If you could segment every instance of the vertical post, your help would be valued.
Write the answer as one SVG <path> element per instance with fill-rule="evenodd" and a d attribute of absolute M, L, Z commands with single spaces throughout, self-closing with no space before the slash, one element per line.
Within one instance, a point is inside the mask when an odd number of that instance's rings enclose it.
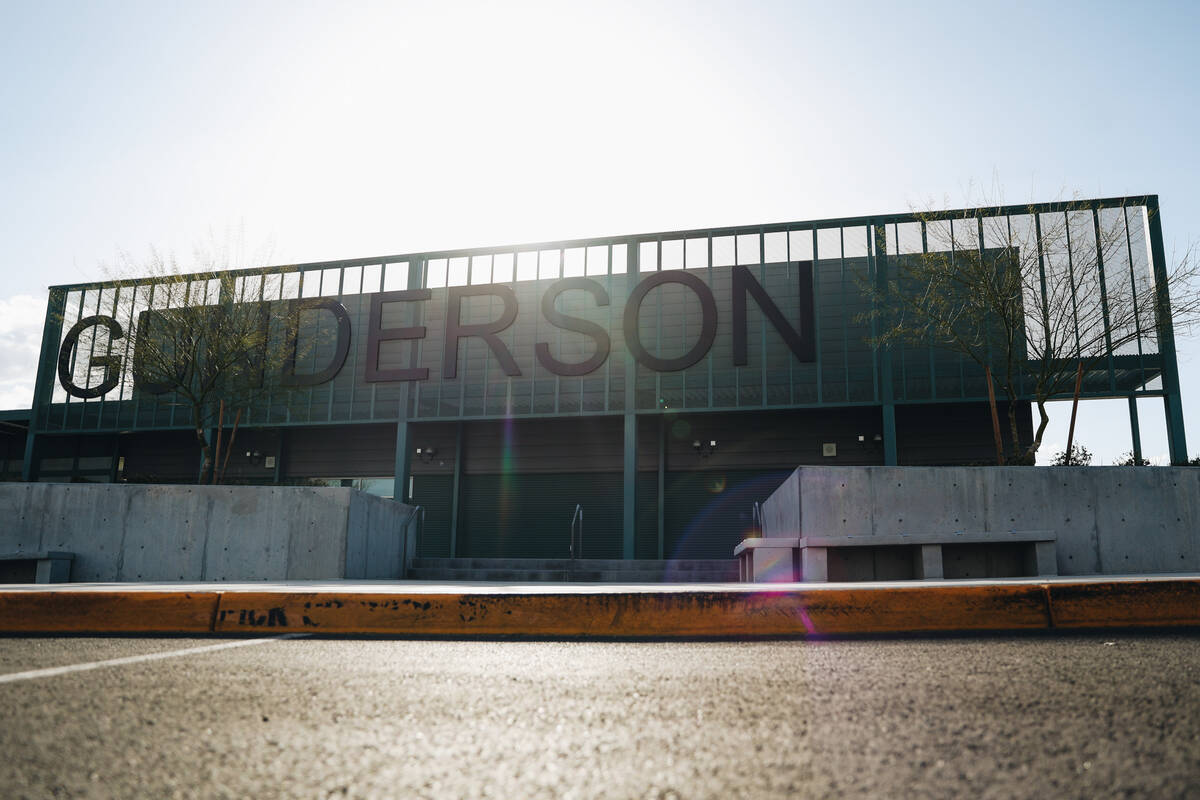
<path fill-rule="evenodd" d="M 637 439 L 636 390 L 638 366 L 626 342 L 625 365 L 623 432 L 623 500 L 622 559 L 630 560 L 635 557 L 637 509 L 636 504 L 637 464 Z M 629 292 L 636 285 L 640 269 L 640 245 L 632 239 L 627 245 L 627 288 Z M 660 496 L 657 500 L 660 506 L 665 499 Z"/>
<path fill-rule="evenodd" d="M 1155 308 L 1163 390 L 1164 408 L 1171 465 L 1182 465 L 1187 463 L 1187 451 L 1176 353 L 1167 282 L 1167 272 L 1158 198 L 1155 194 L 1146 198 L 1146 211 L 1148 218 L 1152 264 L 1155 287 Z"/>
<path fill-rule="evenodd" d="M 57 366 L 57 355 L 59 348 L 66 302 L 66 291 L 60 288 L 51 288 L 49 295 L 34 394 L 22 464 L 22 480 L 28 482 L 38 480 L 38 462 L 35 455 L 38 431 L 42 417 L 47 413 L 53 397 L 53 387 Z"/>
<path fill-rule="evenodd" d="M 395 449 L 393 499 L 400 502 L 408 502 L 411 498 L 408 491 L 411 473 L 411 461 L 414 430 L 409 418 L 409 407 L 413 383 L 408 381 L 401 383 L 397 412 L 396 451 Z M 423 280 L 422 271 L 423 259 L 415 257 L 408 262 L 408 272 L 405 289 L 421 288 Z M 418 339 L 411 342 L 410 357 L 410 365 L 416 366 L 418 359 Z M 420 324 L 419 312 L 414 324 Z"/>
<path fill-rule="evenodd" d="M 665 505 L 663 501 L 665 489 L 666 453 L 666 434 L 667 426 L 665 416 L 659 416 L 659 433 L 657 471 L 657 490 L 656 495 L 658 499 L 656 519 L 657 529 L 657 556 L 660 560 L 664 558 L 665 538 Z"/>
<path fill-rule="evenodd" d="M 1137 404 L 1137 400 L 1135 395 L 1130 395 L 1128 398 L 1129 414 L 1132 443 L 1132 449 L 1135 465 L 1141 465 L 1142 461 L 1142 451 Z"/>
<path fill-rule="evenodd" d="M 407 502 L 412 498 L 408 498 L 408 488 L 411 471 L 411 453 L 413 434 L 413 423 L 409 422 L 403 412 L 402 405 L 402 413 L 397 425 L 394 476 L 393 499 L 400 502 Z M 401 404 L 406 403 L 408 392 L 405 387 L 401 393 Z"/>
<path fill-rule="evenodd" d="M 880 348 L 878 365 L 879 397 L 882 407 L 882 413 L 884 456 L 884 464 L 888 466 L 898 465 L 898 454 L 895 417 L 895 400 L 891 345 L 886 345 Z M 881 293 L 887 292 L 887 260 L 886 227 L 882 225 L 872 225 L 874 237 L 874 246 L 875 278 L 877 290 Z"/>
<path fill-rule="evenodd" d="M 452 484 L 451 511 L 451 522 L 449 551 L 450 557 L 457 557 L 457 546 L 461 479 L 463 467 L 464 441 L 464 424 L 461 420 L 456 423 L 456 435 Z"/>
<path fill-rule="evenodd" d="M 635 558 L 636 520 L 637 447 L 637 415 L 627 410 L 623 417 L 624 422 L 623 471 L 623 521 L 622 558 L 627 560 Z M 659 498 L 660 504 L 663 498 Z"/>
<path fill-rule="evenodd" d="M 282 481 L 284 470 L 284 459 L 286 455 L 286 441 L 288 433 L 286 429 L 280 428 L 278 431 L 275 466 L 273 477 L 273 483 L 279 485 Z"/>

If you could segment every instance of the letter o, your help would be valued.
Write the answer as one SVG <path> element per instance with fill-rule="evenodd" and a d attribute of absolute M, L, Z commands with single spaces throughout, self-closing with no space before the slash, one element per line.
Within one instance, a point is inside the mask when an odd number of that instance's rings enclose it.
<path fill-rule="evenodd" d="M 682 371 L 700 361 L 709 350 L 715 338 L 717 326 L 717 312 L 715 300 L 709 287 L 695 275 L 681 270 L 672 270 L 655 273 L 638 284 L 628 298 L 624 311 L 623 326 L 626 345 L 631 353 L 638 362 L 659 372 Z M 639 320 L 641 305 L 649 291 L 665 283 L 678 283 L 688 287 L 696 294 L 700 302 L 702 311 L 700 336 L 693 348 L 680 357 L 667 359 L 651 355 L 641 343 L 639 332 Z"/>

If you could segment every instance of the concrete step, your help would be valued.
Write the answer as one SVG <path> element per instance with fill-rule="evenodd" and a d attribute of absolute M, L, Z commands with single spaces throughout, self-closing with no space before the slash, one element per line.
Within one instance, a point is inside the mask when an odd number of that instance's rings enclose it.
<path fill-rule="evenodd" d="M 736 565 L 736 559 L 635 559 L 631 560 L 615 559 L 581 559 L 493 558 L 442 558 L 420 557 L 413 560 L 413 565 L 423 567 L 457 569 L 484 568 L 517 569 L 569 569 L 573 567 L 580 569 L 660 570 L 667 568 L 678 571 L 704 570 L 709 569 L 722 570 Z"/>
<path fill-rule="evenodd" d="M 730 582 L 738 579 L 736 560 L 671 560 L 559 559 L 417 558 L 409 569 L 409 577 L 418 580 L 470 581 L 647 583 Z"/>

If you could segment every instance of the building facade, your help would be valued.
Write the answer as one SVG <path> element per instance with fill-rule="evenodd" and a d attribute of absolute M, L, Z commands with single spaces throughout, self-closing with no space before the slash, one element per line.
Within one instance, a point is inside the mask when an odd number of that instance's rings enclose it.
<path fill-rule="evenodd" d="M 183 300 L 164 290 L 162 277 L 53 287 L 28 434 L 3 436 L 2 464 L 9 476 L 18 462 L 24 480 L 195 482 L 201 458 L 186 402 L 140 378 L 137 349 L 164 305 L 258 308 L 271 337 L 292 337 L 283 373 L 264 376 L 267 389 L 242 408 L 225 478 L 229 482 L 352 485 L 421 505 L 425 515 L 420 552 L 428 556 L 552 557 L 568 555 L 572 515 L 583 509 L 586 530 L 581 555 L 594 558 L 724 558 L 755 523 L 755 508 L 797 464 L 982 464 L 995 462 L 993 427 L 983 366 L 934 344 L 876 347 L 871 288 L 883 286 L 904 260 L 968 245 L 981 254 L 997 247 L 983 226 L 1036 226 L 1039 233 L 1060 216 L 1069 234 L 1091 218 L 1100 280 L 1165 281 L 1156 197 L 909 214 L 612 237 L 483 249 L 401 255 L 186 276 Z M 1151 308 L 1148 328 L 1091 361 L 1083 378 L 1081 397 L 1129 397 L 1136 442 L 1136 397 L 1162 396 L 1173 457 L 1186 458 L 1170 314 Z M 1064 252 L 1037 253 L 1040 269 L 1084 269 L 1086 240 L 1077 233 Z M 1102 227 L 1124 230 L 1123 257 L 1097 245 Z M 1030 432 L 1029 394 L 1018 408 L 1024 439 Z"/>

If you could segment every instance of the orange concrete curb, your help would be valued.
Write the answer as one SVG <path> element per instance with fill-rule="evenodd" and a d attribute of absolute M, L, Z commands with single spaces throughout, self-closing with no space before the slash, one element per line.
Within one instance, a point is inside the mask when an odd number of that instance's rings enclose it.
<path fill-rule="evenodd" d="M 0 633 L 138 633 L 225 634 L 300 633 L 352 635 L 581 637 L 586 638 L 793 637 L 868 634 L 1029 630 L 1200 625 L 1200 578 L 1135 581 L 1102 581 L 1075 583 L 1018 583 L 810 588 L 763 585 L 760 591 L 711 587 L 665 591 L 607 589 L 594 592 L 487 590 L 388 592 L 289 589 L 204 591 L 86 590 L 0 591 Z"/>
<path fill-rule="evenodd" d="M 0 591 L 0 633 L 211 633 L 220 597 L 219 592 L 121 591 Z"/>

